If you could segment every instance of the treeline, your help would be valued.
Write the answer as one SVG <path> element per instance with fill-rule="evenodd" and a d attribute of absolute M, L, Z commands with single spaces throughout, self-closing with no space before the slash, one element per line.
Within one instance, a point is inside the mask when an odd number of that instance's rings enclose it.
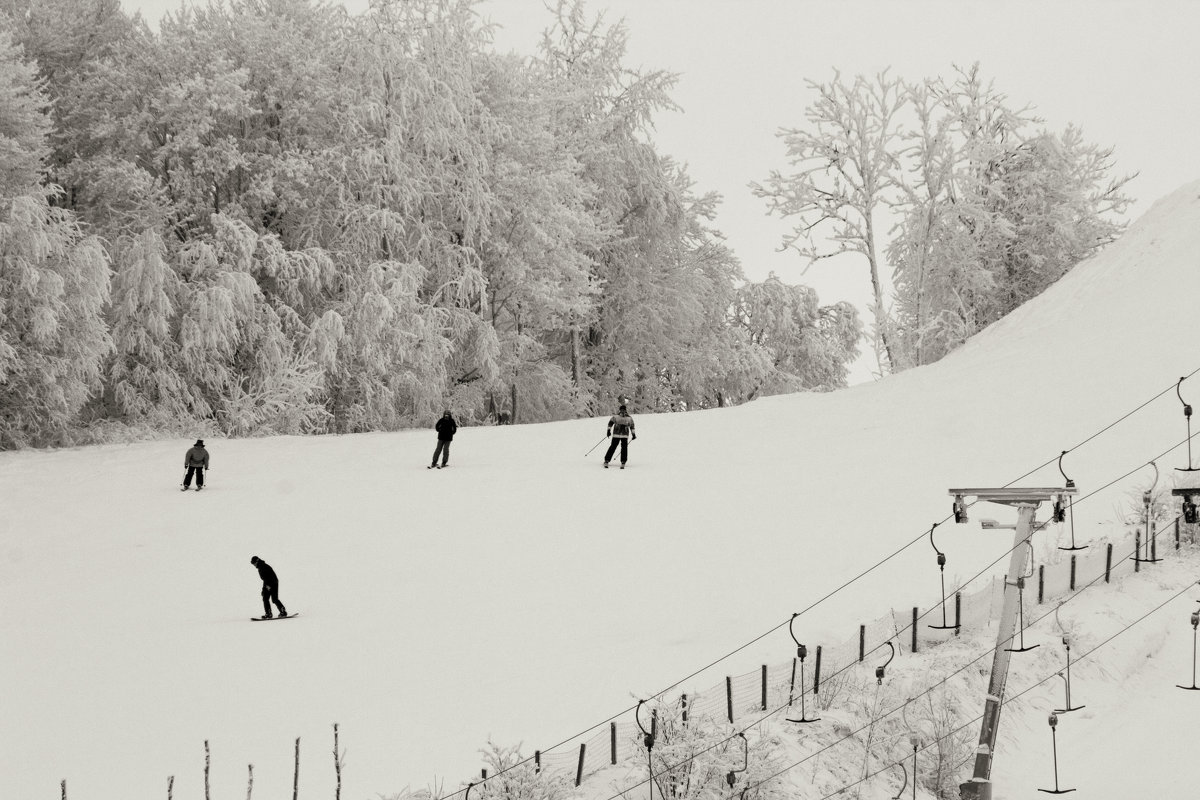
<path fill-rule="evenodd" d="M 230 435 L 388 430 L 421 423 L 448 406 L 469 424 L 504 410 L 523 423 L 589 414 L 624 396 L 638 409 L 702 408 L 740 402 L 758 393 L 843 386 L 862 326 L 850 304 L 821 307 L 814 292 L 776 280 L 745 285 L 738 262 L 711 224 L 719 198 L 697 191 L 683 167 L 657 151 L 649 134 L 655 114 L 672 107 L 673 74 L 633 71 L 623 64 L 626 33 L 564 0 L 549 12 L 539 53 L 527 58 L 494 52 L 483 6 L 467 0 L 377 0 L 360 16 L 310 0 L 234 0 L 167 15 L 157 32 L 121 11 L 118 0 L 0 0 L 0 448 L 100 440 L 137 432 L 210 429 Z"/>

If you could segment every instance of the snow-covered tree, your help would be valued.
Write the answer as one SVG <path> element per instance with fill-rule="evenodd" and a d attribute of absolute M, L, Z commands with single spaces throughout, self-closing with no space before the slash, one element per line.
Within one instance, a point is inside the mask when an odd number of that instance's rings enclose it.
<path fill-rule="evenodd" d="M 96 238 L 83 235 L 70 212 L 49 205 L 57 189 L 45 185 L 41 176 L 49 150 L 46 141 L 50 128 L 47 99 L 39 86 L 34 65 L 24 59 L 7 26 L 0 24 L 0 447 L 51 443 L 72 423 L 87 400 L 100 388 L 101 361 L 112 346 L 101 312 L 108 298 L 110 273 L 107 253 Z"/>
<path fill-rule="evenodd" d="M 181 292 L 177 275 L 165 262 L 165 245 L 153 230 L 147 230 L 121 249 L 122 269 L 114 276 L 109 317 L 114 345 L 114 357 L 108 371 L 108 383 L 118 415 L 161 424 L 192 418 L 198 409 L 178 371 L 179 347 L 173 335 L 177 315 L 175 299 Z"/>
<path fill-rule="evenodd" d="M 879 229 L 881 213 L 897 200 L 901 165 L 897 155 L 901 126 L 900 115 L 907 102 L 903 81 L 884 72 L 871 79 L 859 75 L 849 84 L 838 73 L 830 83 L 806 82 L 817 98 L 806 111 L 808 127 L 783 129 L 779 134 L 785 144 L 791 172 L 772 171 L 765 184 L 751 183 L 752 192 L 765 199 L 771 212 L 786 218 L 798 218 L 794 231 L 784 238 L 784 246 L 796 250 L 808 263 L 849 253 L 865 258 L 872 288 L 877 357 L 881 371 L 890 369 L 895 360 L 890 340 L 885 290 L 881 281 L 884 241 Z"/>
<path fill-rule="evenodd" d="M 1111 218 L 1130 202 L 1121 192 L 1126 179 L 1109 180 L 1112 151 L 1087 143 L 1073 125 L 1058 135 L 1036 127 L 1041 122 L 1023 109 L 1010 109 L 1007 98 L 982 81 L 977 65 L 960 73 L 953 85 L 934 79 L 909 90 L 918 121 L 905 154 L 914 166 L 906 190 L 903 221 L 887 252 L 895 268 L 896 298 L 895 323 L 900 368 L 936 361 L 975 333 L 1043 291 L 1077 263 L 1117 237 L 1123 227 Z"/>
<path fill-rule="evenodd" d="M 816 292 L 807 286 L 785 284 L 772 273 L 766 280 L 740 287 L 732 316 L 733 324 L 745 332 L 750 342 L 765 349 L 771 354 L 773 369 L 782 374 L 775 376 L 776 390 L 798 387 L 804 389 L 834 389 L 846 386 L 848 366 L 857 356 L 862 330 L 857 311 L 850 303 L 841 302 L 825 307 L 820 306 Z"/>

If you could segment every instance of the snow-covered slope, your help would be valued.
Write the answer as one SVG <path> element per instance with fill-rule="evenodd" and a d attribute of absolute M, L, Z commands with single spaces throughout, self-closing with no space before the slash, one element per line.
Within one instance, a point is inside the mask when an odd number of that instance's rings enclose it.
<path fill-rule="evenodd" d="M 1079 487 L 1075 535 L 1085 542 L 1118 514 L 1128 492 L 1150 482 L 1150 467 L 1121 477 L 1184 440 L 1184 418 L 1171 385 L 1200 367 L 1188 303 L 1200 294 L 1200 182 L 1161 200 L 1114 246 L 938 364 L 837 393 L 767 398 L 732 409 L 665 415 L 639 414 L 629 470 L 600 470 L 604 419 L 459 430 L 448 471 L 425 470 L 435 440 L 431 430 L 357 436 L 213 441 L 209 489 L 178 492 L 185 441 L 0 454 L 0 677 L 0 798 L 56 798 L 65 778 L 72 798 L 95 800 L 160 796 L 173 775 L 175 799 L 203 798 L 204 741 L 210 744 L 212 797 L 240 796 L 252 762 L 256 797 L 285 796 L 291 788 L 294 740 L 301 738 L 301 796 L 333 797 L 332 723 L 340 723 L 342 797 L 362 799 L 443 780 L 448 789 L 476 773 L 486 741 L 547 749 L 732 651 L 738 652 L 686 682 L 701 688 L 795 652 L 783 623 L 947 517 L 950 486 L 1060 485 L 1056 456 Z M 840 640 L 893 606 L 930 605 L 939 597 L 931 549 L 919 542 L 804 614 L 797 624 L 811 641 Z M 1173 725 L 1148 716 L 1181 714 L 1190 700 L 1124 651 L 1129 672 L 1109 676 L 1110 685 L 1143 686 L 1147 706 L 1095 718 L 1087 757 L 1098 767 L 1153 741 Z M 981 515 L 1011 521 L 1011 511 L 975 508 L 971 525 L 938 528 L 951 586 L 974 575 L 1009 549 L 1010 536 L 978 528 Z M 287 623 L 250 624 L 260 607 L 253 554 L 277 568 L 283 602 L 303 616 Z M 1045 738 L 1044 714 L 1036 710 L 1009 729 Z M 1186 624 L 1171 627 L 1170 659 L 1191 646 Z M 1187 462 L 1186 448 L 1159 459 L 1164 476 Z M 1157 399 L 1097 438 L 1081 443 L 1157 394 Z M 1184 381 L 1184 397 L 1200 403 L 1200 381 Z M 1200 769 L 1188 762 L 1177 767 L 1199 784 Z M 1039 556 L 1056 557 L 1049 532 Z"/>

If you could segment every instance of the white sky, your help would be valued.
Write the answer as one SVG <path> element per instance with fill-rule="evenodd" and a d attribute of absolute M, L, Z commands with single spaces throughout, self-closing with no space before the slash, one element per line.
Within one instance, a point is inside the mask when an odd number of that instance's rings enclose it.
<path fill-rule="evenodd" d="M 720 192 L 726 199 L 717 223 L 739 256 L 748 279 L 760 280 L 773 270 L 787 281 L 814 285 L 824 304 L 847 298 L 864 306 L 870 290 L 866 270 L 859 262 L 822 262 L 801 276 L 802 263 L 795 254 L 776 252 L 788 223 L 766 216 L 764 203 L 750 194 L 747 183 L 764 180 L 772 168 L 786 168 L 783 147 L 775 135 L 780 128 L 801 125 L 810 98 L 804 80 L 829 81 L 835 68 L 847 76 L 886 69 L 909 78 L 950 74 L 952 65 L 980 61 L 984 74 L 1017 105 L 1030 103 L 1055 131 L 1075 122 L 1090 141 L 1116 148 L 1117 173 L 1140 172 L 1128 191 L 1139 200 L 1128 218 L 1135 219 L 1155 200 L 1200 175 L 1200 154 L 1194 140 L 1200 109 L 1191 99 L 1200 80 L 1200 59 L 1195 57 L 1195 35 L 1200 29 L 1200 3 L 1097 0 L 1058 2 L 900 2 L 757 0 L 594 0 L 588 7 L 592 14 L 603 10 L 609 22 L 623 18 L 630 31 L 629 66 L 681 73 L 674 96 L 683 113 L 660 115 L 657 140 L 661 150 L 687 163 L 699 190 Z M 501 26 L 496 35 L 497 49 L 531 53 L 549 16 L 540 0 L 484 0 L 478 7 L 481 15 Z M 122 0 L 123 6 L 152 20 L 179 6 L 179 0 Z M 368 0 L 345 0 L 352 13 L 364 11 Z"/>

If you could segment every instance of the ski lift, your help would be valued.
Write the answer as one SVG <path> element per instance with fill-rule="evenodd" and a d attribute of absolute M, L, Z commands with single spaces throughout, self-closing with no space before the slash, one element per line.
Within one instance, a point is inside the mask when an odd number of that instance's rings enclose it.
<path fill-rule="evenodd" d="M 1033 545 L 1028 539 L 1024 542 L 1030 549 L 1031 555 L 1029 573 L 1018 577 L 1015 584 L 1018 589 L 1018 623 L 1020 643 L 1020 647 L 1016 648 L 1004 648 L 1009 652 L 1025 652 L 1041 646 L 1036 644 L 1032 646 L 1026 647 L 1024 641 L 1024 630 L 1023 593 L 1025 586 L 1026 579 L 1032 576 L 1033 572 Z"/>
<path fill-rule="evenodd" d="M 1133 561 L 1143 563 L 1153 563 L 1163 560 L 1157 557 L 1156 548 L 1156 530 L 1151 518 L 1152 514 L 1153 491 L 1159 477 L 1159 471 L 1155 462 L 1151 461 L 1148 465 L 1154 468 L 1154 479 L 1150 488 L 1143 492 L 1143 500 L 1146 536 L 1145 540 L 1148 558 L 1141 558 L 1141 531 L 1139 530 L 1135 536 L 1135 554 Z"/>
<path fill-rule="evenodd" d="M 955 629 L 958 627 L 957 613 L 956 611 L 956 623 L 953 627 L 947 623 L 946 612 L 946 598 L 944 574 L 944 569 L 946 562 L 946 557 L 944 553 L 938 549 L 934 542 L 933 535 L 935 529 L 940 523 L 934 523 L 929 533 L 930 543 L 937 555 L 937 563 L 939 567 L 941 583 L 941 601 L 942 619 L 943 623 L 941 626 L 933 625 L 928 626 L 933 629 Z"/>
<path fill-rule="evenodd" d="M 1190 424 L 1192 413 L 1192 407 L 1187 403 L 1183 399 L 1180 392 L 1180 387 L 1185 377 L 1181 377 L 1177 383 L 1176 389 L 1178 398 L 1183 406 L 1184 415 L 1186 420 L 1187 426 L 1188 458 L 1188 466 L 1185 468 L 1175 468 L 1181 471 L 1196 471 L 1200 468 L 1192 467 L 1191 437 L 1191 428 Z"/>
<path fill-rule="evenodd" d="M 1057 714 L 1051 713 L 1049 717 L 1049 723 L 1052 733 L 1053 756 L 1054 764 L 1055 786 L 1054 790 L 1044 789 L 1039 789 L 1039 791 L 1051 794 L 1062 794 L 1075 791 L 1075 789 L 1059 789 L 1057 762 L 1056 729 L 1058 721 Z"/>
<path fill-rule="evenodd" d="M 875 668 L 875 675 L 877 679 L 877 685 L 881 685 L 882 681 L 885 676 L 885 670 L 895 656 L 895 646 L 890 640 L 884 643 L 890 648 L 890 654 L 888 660 L 882 665 Z"/>
<path fill-rule="evenodd" d="M 1088 545 L 1076 546 L 1072 502 L 1072 494 L 1065 491 L 1056 496 L 1053 512 L 1052 520 L 1057 523 L 1061 523 L 1070 518 L 1071 547 L 1058 547 L 1057 549 L 1071 551 L 1086 549 Z M 1069 451 L 1063 450 L 1058 460 L 1058 467 L 1065 481 L 1064 486 L 1066 490 L 1075 489 L 1075 482 L 1068 477 L 1062 467 L 1062 459 Z"/>
<path fill-rule="evenodd" d="M 1063 629 L 1058 615 L 1061 608 L 1061 603 L 1055 609 L 1055 620 L 1062 634 L 1062 642 L 1065 648 L 1066 656 L 1066 662 L 1065 675 L 1061 672 L 1057 674 L 1065 680 L 1065 704 L 1063 709 L 1055 709 L 1055 713 L 1061 714 L 1076 711 L 1086 706 L 1071 706 L 1071 680 L 1070 676 L 1071 658 L 1070 654 L 1071 650 L 1071 636 Z"/>
<path fill-rule="evenodd" d="M 1189 494 L 1183 494 L 1182 511 L 1183 518 L 1186 523 L 1194 524 L 1200 521 L 1200 514 L 1197 509 L 1197 504 L 1193 499 L 1193 495 Z"/>
<path fill-rule="evenodd" d="M 739 732 L 735 735 L 740 737 L 742 741 L 744 750 L 744 763 L 742 769 L 730 770 L 726 776 L 726 781 L 731 791 L 737 779 L 737 773 L 744 772 L 748 769 L 748 742 L 743 732 Z"/>
<path fill-rule="evenodd" d="M 966 524 L 969 520 L 966 503 L 962 494 L 956 494 L 953 504 L 953 511 L 955 522 L 959 524 Z"/>
<path fill-rule="evenodd" d="M 812 723 L 820 720 L 820 718 L 807 718 L 805 699 L 806 693 L 804 671 L 804 666 L 807 653 L 807 647 L 799 642 L 794 633 L 793 626 L 794 620 L 800 614 L 794 613 L 789 623 L 789 633 L 797 646 L 797 654 L 801 667 L 801 695 L 802 711 L 800 719 L 785 718 L 786 722 L 799 723 Z M 818 645 L 816 659 L 816 670 L 813 691 L 815 697 L 819 682 L 821 649 Z M 795 665 L 793 661 L 792 687 L 794 691 Z M 789 707 L 791 702 L 789 693 Z"/>
<path fill-rule="evenodd" d="M 648 765 L 648 773 L 652 776 L 654 773 L 652 761 L 652 751 L 655 743 L 657 715 L 652 712 L 651 721 L 651 726 L 649 730 L 644 727 L 640 719 L 640 710 L 645 701 L 640 699 L 635 710 L 635 720 L 643 736 L 643 743 L 646 749 Z M 650 781 L 650 800 L 653 800 L 653 781 Z"/>
<path fill-rule="evenodd" d="M 654 747 L 656 736 L 656 727 L 657 719 L 656 714 L 652 713 L 651 726 L 648 731 L 640 721 L 640 709 L 646 701 L 640 699 L 637 708 L 635 711 L 635 720 L 643 736 L 643 744 L 649 753 Z"/>
<path fill-rule="evenodd" d="M 1190 618 L 1193 629 L 1193 681 L 1191 686 L 1176 685 L 1180 688 L 1187 690 L 1200 690 L 1196 683 L 1197 644 L 1197 629 L 1200 628 L 1200 610 L 1192 613 Z"/>
<path fill-rule="evenodd" d="M 908 772 L 904 762 L 897 762 L 894 766 L 901 768 L 903 777 L 903 782 L 896 796 L 893 797 L 892 800 L 900 800 L 908 784 Z M 914 776 L 914 797 L 915 795 L 915 788 L 916 782 Z"/>

